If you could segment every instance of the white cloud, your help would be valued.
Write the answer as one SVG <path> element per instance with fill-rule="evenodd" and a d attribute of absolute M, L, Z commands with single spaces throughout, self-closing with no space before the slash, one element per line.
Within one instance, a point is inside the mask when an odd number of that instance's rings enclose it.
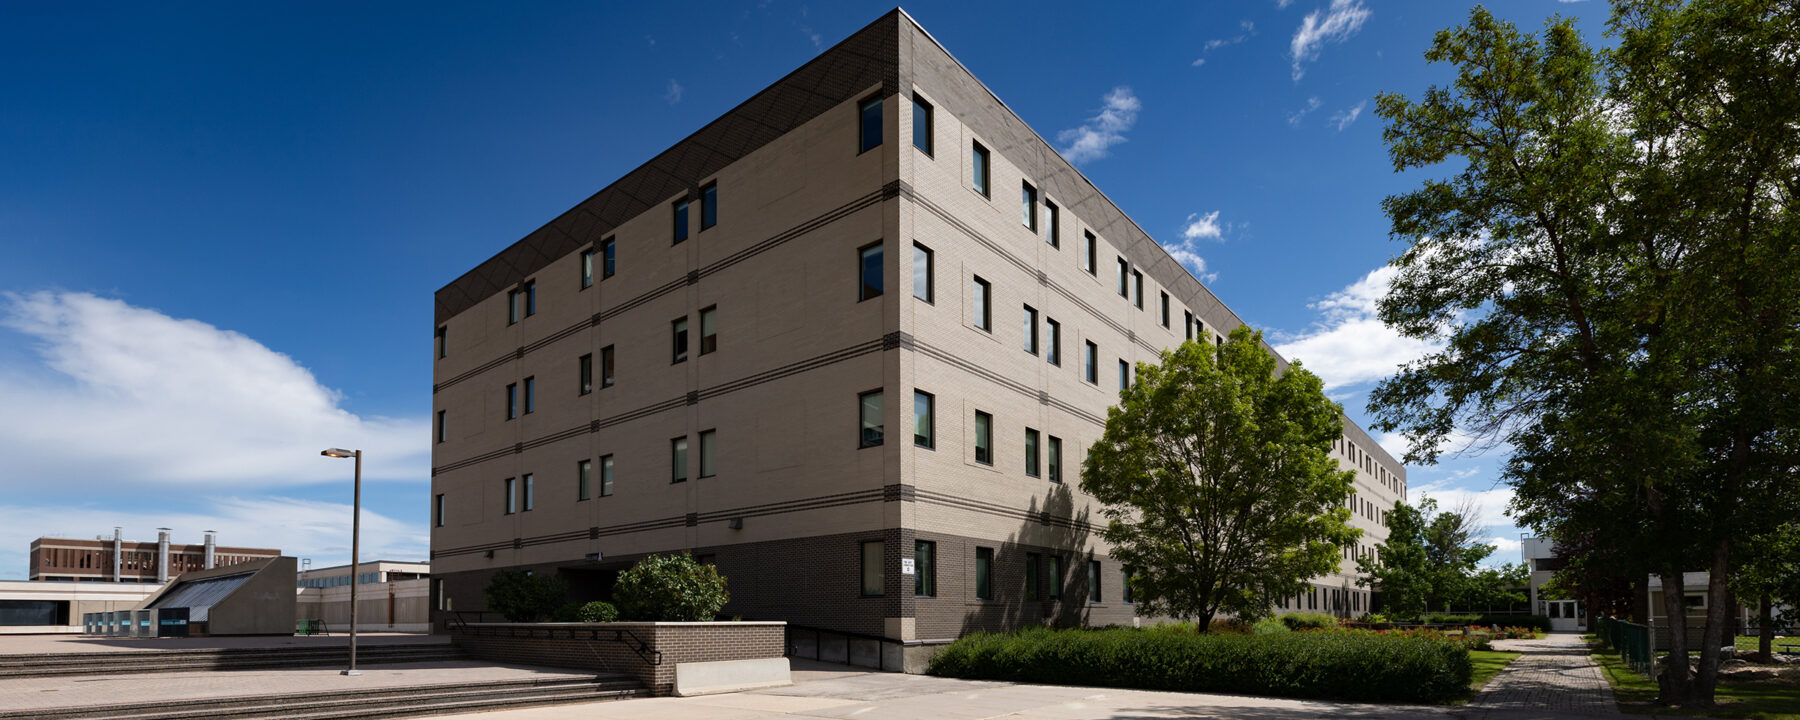
<path fill-rule="evenodd" d="M 1277 5 L 1278 9 L 1284 9 L 1292 4 L 1293 0 L 1275 0 Z"/>
<path fill-rule="evenodd" d="M 1203 215 L 1198 213 L 1190 214 L 1187 219 L 1188 223 L 1182 234 L 1186 240 L 1213 239 L 1222 239 L 1223 227 L 1217 222 L 1220 211 L 1216 211 Z"/>
<path fill-rule="evenodd" d="M 1241 20 L 1240 25 L 1241 32 L 1228 38 L 1216 38 L 1207 40 L 1203 45 L 1203 53 L 1209 53 L 1219 48 L 1239 44 L 1256 35 L 1254 22 L 1247 20 Z M 1198 67 L 1205 64 L 1206 59 L 1202 57 L 1192 61 L 1191 66 Z"/>
<path fill-rule="evenodd" d="M 1441 481 L 1409 486 L 1409 501 L 1416 504 L 1421 496 L 1428 496 L 1435 500 L 1440 512 L 1456 511 L 1467 506 L 1473 508 L 1479 525 L 1491 530 L 1513 526 L 1513 520 L 1504 513 L 1514 497 L 1515 490 L 1507 486 L 1500 486 L 1479 490 L 1462 487 L 1453 487 Z"/>
<path fill-rule="evenodd" d="M 1326 43 L 1343 42 L 1358 32 L 1372 13 L 1358 0 L 1332 0 L 1328 10 L 1316 10 L 1306 15 L 1291 41 L 1292 77 L 1297 82 L 1304 74 L 1304 64 L 1317 58 L 1322 47 Z"/>
<path fill-rule="evenodd" d="M 1205 64 L 1206 61 L 1205 58 L 1198 58 L 1192 62 L 1191 66 L 1195 67 L 1199 67 Z"/>
<path fill-rule="evenodd" d="M 663 99 L 671 105 L 679 103 L 683 97 L 684 89 L 675 79 L 669 79 Z"/>
<path fill-rule="evenodd" d="M 1402 364 L 1439 349 L 1435 344 L 1401 336 L 1382 323 L 1376 316 L 1378 302 L 1388 291 L 1389 285 L 1397 272 L 1393 267 L 1385 265 L 1370 272 L 1356 282 L 1308 306 L 1321 316 L 1311 329 L 1275 345 L 1276 350 L 1289 359 L 1303 361 L 1308 369 L 1322 378 L 1327 390 L 1368 383 L 1392 375 Z"/>
<path fill-rule="evenodd" d="M 1358 117 L 1366 106 L 1368 100 L 1364 100 L 1353 107 L 1336 113 L 1329 121 L 1335 125 L 1337 130 L 1341 132 L 1356 121 Z"/>
<path fill-rule="evenodd" d="M 1209 213 L 1191 213 L 1186 219 L 1181 232 L 1181 241 L 1172 243 L 1162 243 L 1165 250 L 1203 282 L 1210 283 L 1217 279 L 1217 273 L 1208 270 L 1206 262 L 1199 251 L 1199 242 L 1207 240 L 1222 241 L 1225 233 L 1233 228 L 1232 224 L 1219 222 L 1220 211 L 1215 210 Z"/>
<path fill-rule="evenodd" d="M 1185 247 L 1164 245 L 1167 252 L 1203 282 L 1208 283 L 1214 282 L 1218 276 L 1216 272 L 1210 272 L 1203 257 L 1197 253 Z"/>
<path fill-rule="evenodd" d="M 1298 127 L 1305 116 L 1317 110 L 1322 105 L 1322 101 L 1316 97 L 1309 97 L 1307 101 L 1306 107 L 1292 112 L 1288 114 L 1287 120 L 1291 127 Z"/>
<path fill-rule="evenodd" d="M 342 394 L 325 386 L 295 360 L 237 332 L 84 293 L 40 293 L 0 295 L 0 326 L 22 335 L 6 341 L 31 343 L 40 362 L 0 368 L 0 451 L 0 487 L 57 485 L 70 497 L 92 497 L 106 488 L 160 485 L 189 487 L 265 487 L 343 481 L 349 477 L 347 462 L 319 457 L 320 448 L 357 447 L 368 453 L 364 478 L 426 480 L 429 466 L 429 423 L 422 420 L 359 416 L 340 407 Z"/>
<path fill-rule="evenodd" d="M 1103 109 L 1080 127 L 1063 130 L 1058 135 L 1058 141 L 1066 145 L 1060 151 L 1072 164 L 1107 157 L 1110 147 L 1127 141 L 1123 134 L 1134 126 L 1141 107 L 1140 101 L 1128 86 L 1118 86 L 1105 95 Z"/>

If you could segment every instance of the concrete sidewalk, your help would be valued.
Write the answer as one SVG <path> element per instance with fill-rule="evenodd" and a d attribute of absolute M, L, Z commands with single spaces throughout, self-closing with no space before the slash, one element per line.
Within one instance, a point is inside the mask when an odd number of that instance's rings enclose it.
<path fill-rule="evenodd" d="M 1554 633 L 1541 640 L 1504 640 L 1493 643 L 1496 650 L 1525 653 L 1504 669 L 1470 702 L 1471 720 L 1495 720 L 1518 718 L 1551 717 L 1560 718 L 1621 717 L 1611 687 L 1579 634 Z"/>

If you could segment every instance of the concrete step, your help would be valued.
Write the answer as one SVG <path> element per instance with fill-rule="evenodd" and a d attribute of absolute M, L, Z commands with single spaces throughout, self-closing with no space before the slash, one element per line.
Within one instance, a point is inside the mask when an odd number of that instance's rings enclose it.
<path fill-rule="evenodd" d="M 0 720 L 209 720 L 271 718 L 318 720 L 421 716 L 555 704 L 595 702 L 651 695 L 636 679 L 611 675 L 592 678 L 532 679 L 375 688 L 365 690 L 275 694 L 59 708 L 45 708 L 0 712 Z"/>
<path fill-rule="evenodd" d="M 348 663 L 348 649 L 344 647 L 320 648 L 202 649 L 100 653 L 82 653 L 0 656 L 0 677 L 40 677 L 65 675 L 130 674 L 189 671 L 324 666 Z M 359 665 L 464 660 L 468 658 L 461 649 L 450 645 L 433 644 L 424 646 L 361 647 L 356 656 Z"/>

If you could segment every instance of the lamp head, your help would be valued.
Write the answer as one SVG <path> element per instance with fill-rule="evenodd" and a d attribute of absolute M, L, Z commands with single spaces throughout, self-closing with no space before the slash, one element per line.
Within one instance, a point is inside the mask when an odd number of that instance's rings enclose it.
<path fill-rule="evenodd" d="M 329 448 L 321 452 L 322 456 L 337 458 L 347 458 L 354 457 L 359 451 L 348 450 L 337 448 Z"/>

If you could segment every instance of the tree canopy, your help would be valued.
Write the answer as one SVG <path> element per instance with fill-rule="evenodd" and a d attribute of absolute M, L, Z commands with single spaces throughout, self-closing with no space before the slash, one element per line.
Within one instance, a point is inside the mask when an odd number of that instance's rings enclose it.
<path fill-rule="evenodd" d="M 1112 555 L 1130 568 L 1139 614 L 1194 618 L 1203 632 L 1217 614 L 1266 616 L 1275 599 L 1299 593 L 1306 579 L 1337 570 L 1341 549 L 1361 534 L 1348 525 L 1350 511 L 1342 506 L 1354 474 L 1338 469 L 1328 452 L 1341 431 L 1341 407 L 1324 397 L 1321 380 L 1296 363 L 1278 374 L 1275 358 L 1255 331 L 1240 327 L 1220 346 L 1190 341 L 1162 353 L 1160 365 L 1139 364 L 1136 381 L 1121 393 L 1121 402 L 1109 410 L 1103 437 L 1092 446 L 1082 470 L 1081 488 L 1099 501 L 1108 524 L 1099 534 L 1113 546 Z"/>
<path fill-rule="evenodd" d="M 1496 549 L 1479 538 L 1484 529 L 1478 524 L 1473 508 L 1465 507 L 1440 512 L 1436 500 L 1424 495 L 1416 506 L 1399 501 L 1387 515 L 1388 536 L 1375 552 L 1358 559 L 1359 569 L 1366 576 L 1358 583 L 1380 592 L 1385 613 L 1397 617 L 1415 617 L 1431 609 L 1449 610 L 1454 606 L 1509 604 L 1523 599 L 1512 588 L 1523 584 L 1523 568 L 1509 564 L 1498 570 L 1479 566 Z"/>

